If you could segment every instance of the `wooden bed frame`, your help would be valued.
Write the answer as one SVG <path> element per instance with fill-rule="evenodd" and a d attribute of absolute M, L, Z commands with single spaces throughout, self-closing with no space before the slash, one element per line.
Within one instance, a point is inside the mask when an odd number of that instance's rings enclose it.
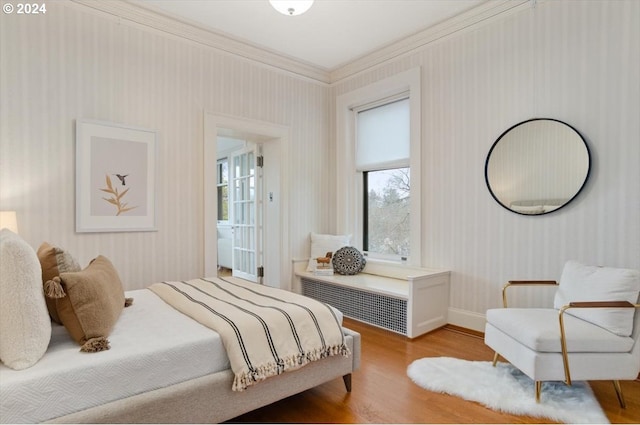
<path fill-rule="evenodd" d="M 234 376 L 231 370 L 226 370 L 105 404 L 53 419 L 49 423 L 219 423 L 335 379 L 343 377 L 347 392 L 351 390 L 351 373 L 359 368 L 361 351 L 360 334 L 343 327 L 346 342 L 351 352 L 351 356 L 345 357 L 339 355 L 326 358 L 306 365 L 300 369 L 270 378 L 242 392 L 231 391 L 231 386 Z"/>

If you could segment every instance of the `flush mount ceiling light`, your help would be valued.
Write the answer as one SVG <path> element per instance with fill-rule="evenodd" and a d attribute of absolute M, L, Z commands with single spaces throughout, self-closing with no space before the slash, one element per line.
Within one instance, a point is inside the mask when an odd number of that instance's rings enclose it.
<path fill-rule="evenodd" d="M 312 5 L 314 0 L 269 0 L 270 4 L 279 12 L 286 15 L 293 16 L 302 14 L 308 10 Z"/>

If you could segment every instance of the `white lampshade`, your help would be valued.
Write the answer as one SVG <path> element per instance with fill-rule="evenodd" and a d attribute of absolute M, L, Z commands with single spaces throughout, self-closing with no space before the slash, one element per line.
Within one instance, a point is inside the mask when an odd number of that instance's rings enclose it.
<path fill-rule="evenodd" d="M 299 15 L 307 11 L 312 5 L 314 0 L 269 0 L 270 4 L 279 12 L 286 15 L 292 16 Z"/>
<path fill-rule="evenodd" d="M 17 234 L 18 232 L 17 220 L 15 211 L 0 211 L 0 229 L 6 228 L 13 232 Z"/>

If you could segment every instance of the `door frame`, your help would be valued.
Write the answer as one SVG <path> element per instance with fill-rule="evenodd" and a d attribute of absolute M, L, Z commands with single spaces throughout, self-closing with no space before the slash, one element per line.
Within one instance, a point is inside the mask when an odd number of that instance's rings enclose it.
<path fill-rule="evenodd" d="M 273 158 L 265 157 L 266 161 L 277 162 L 277 178 L 266 175 L 263 184 L 264 244 L 263 248 L 265 269 L 264 284 L 290 290 L 291 282 L 291 272 L 289 238 L 289 205 L 288 188 L 289 176 L 290 128 L 282 125 L 240 117 L 204 111 L 203 173 L 204 183 L 203 205 L 204 233 L 204 276 L 211 277 L 217 275 L 217 199 L 215 185 L 216 180 L 217 142 L 218 135 L 242 138 L 263 144 L 265 154 Z M 266 194 L 270 192 L 274 194 L 271 202 Z"/>

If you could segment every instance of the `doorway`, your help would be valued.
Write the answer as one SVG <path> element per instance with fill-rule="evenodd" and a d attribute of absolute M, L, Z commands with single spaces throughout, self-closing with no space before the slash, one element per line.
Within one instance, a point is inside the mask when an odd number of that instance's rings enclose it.
<path fill-rule="evenodd" d="M 289 133 L 289 128 L 274 124 L 205 112 L 204 119 L 204 258 L 205 276 L 217 276 L 219 258 L 218 245 L 218 203 L 217 172 L 219 164 L 218 149 L 218 140 L 228 138 L 246 141 L 245 147 L 261 145 L 264 167 L 260 170 L 263 184 L 256 186 L 256 222 L 259 228 L 255 242 L 257 254 L 255 268 L 263 266 L 263 277 L 260 282 L 269 286 L 290 289 L 291 271 L 289 257 L 287 205 L 288 201 L 286 186 L 288 169 L 287 164 Z M 232 229 L 234 239 L 236 229 Z"/>
<path fill-rule="evenodd" d="M 246 140 L 237 139 L 218 135 L 217 142 L 217 244 L 218 276 L 222 273 L 254 282 L 259 282 L 262 276 L 260 269 L 263 265 L 263 235 L 264 229 L 262 205 L 263 205 L 263 186 L 261 144 Z"/>

